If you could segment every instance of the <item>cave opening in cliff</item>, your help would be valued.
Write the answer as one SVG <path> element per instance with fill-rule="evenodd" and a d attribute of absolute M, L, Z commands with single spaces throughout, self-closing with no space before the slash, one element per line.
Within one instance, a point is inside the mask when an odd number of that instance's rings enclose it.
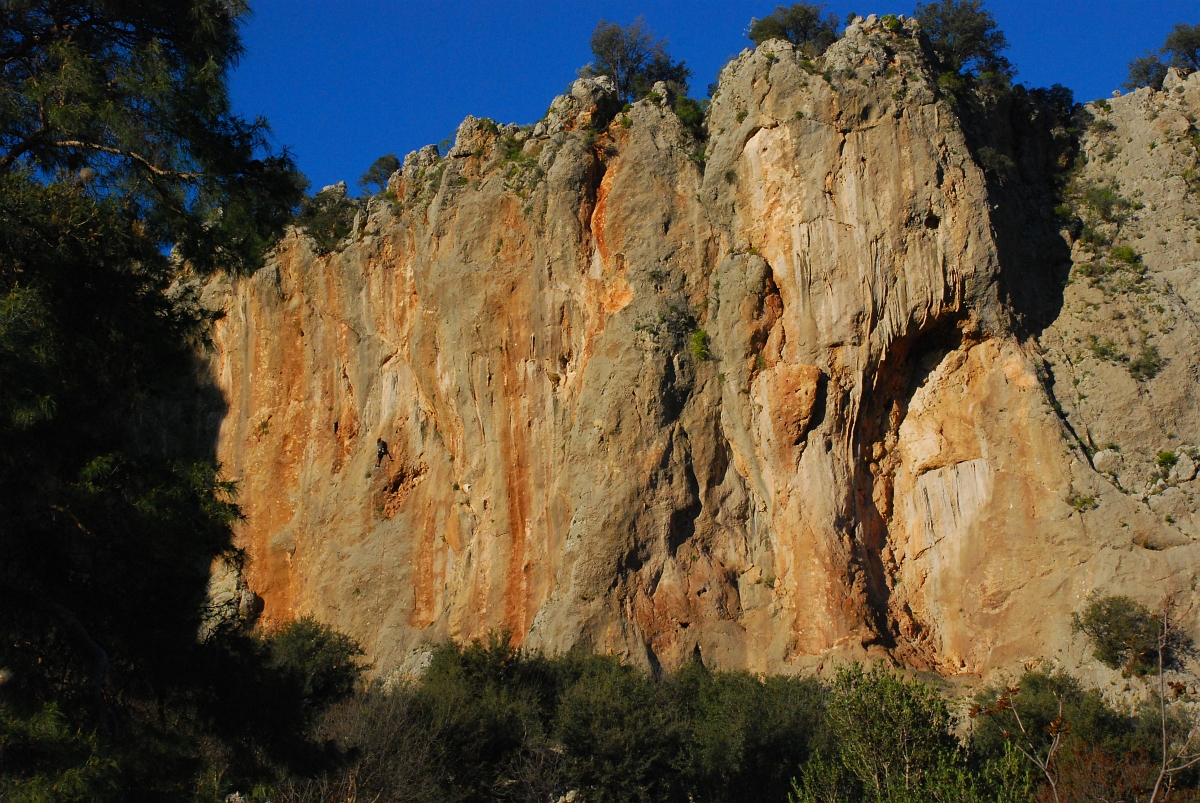
<path fill-rule="evenodd" d="M 967 318 L 961 315 L 950 315 L 934 321 L 916 332 L 894 342 L 875 371 L 857 425 L 854 445 L 855 473 L 853 498 L 861 531 L 855 545 L 857 569 L 865 575 L 867 602 L 876 636 L 888 649 L 900 649 L 919 664 L 930 650 L 925 640 L 931 635 L 904 605 L 899 610 L 892 594 L 896 567 L 892 562 L 890 544 L 890 526 L 893 515 L 893 481 L 901 459 L 897 447 L 899 431 L 915 393 L 950 353 L 964 347 Z"/>

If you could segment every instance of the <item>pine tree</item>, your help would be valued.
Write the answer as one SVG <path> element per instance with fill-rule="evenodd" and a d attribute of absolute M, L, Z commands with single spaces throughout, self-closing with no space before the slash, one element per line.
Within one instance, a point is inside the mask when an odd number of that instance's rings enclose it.
<path fill-rule="evenodd" d="M 209 567 L 216 558 L 238 562 L 230 527 L 239 515 L 232 486 L 213 463 L 211 421 L 223 411 L 194 358 L 210 320 L 193 299 L 196 276 L 215 270 L 252 271 L 291 217 L 304 185 L 288 155 L 268 149 L 266 123 L 233 115 L 225 81 L 240 52 L 238 26 L 246 7 L 223 0 L 73 2 L 60 0 L 15 0 L 0 5 L 0 368 L 0 797 L 55 787 L 62 799 L 126 799 L 131 788 L 144 798 L 181 797 L 204 778 L 250 779 L 307 756 L 304 673 L 279 669 L 271 644 L 230 620 L 203 628 Z M 305 651 L 291 639 L 289 666 Z"/>

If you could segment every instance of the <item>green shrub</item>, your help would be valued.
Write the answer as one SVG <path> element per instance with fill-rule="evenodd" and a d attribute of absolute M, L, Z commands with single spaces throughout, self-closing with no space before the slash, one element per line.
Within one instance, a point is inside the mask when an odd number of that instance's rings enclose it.
<path fill-rule="evenodd" d="M 1110 241 L 1109 235 L 1104 231 L 1089 223 L 1085 223 L 1082 228 L 1080 235 L 1080 240 L 1083 244 L 1092 246 L 1094 248 L 1102 247 L 1108 245 Z"/>
<path fill-rule="evenodd" d="M 674 110 L 684 129 L 698 141 L 703 141 L 707 135 L 705 124 L 708 102 L 707 100 L 698 101 L 685 96 L 680 96 L 675 101 Z"/>
<path fill-rule="evenodd" d="M 1156 458 L 1156 463 L 1158 467 L 1164 470 L 1168 470 L 1174 466 L 1178 460 L 1178 453 L 1171 451 L 1160 451 Z"/>
<path fill-rule="evenodd" d="M 1111 362 L 1122 362 L 1127 358 L 1117 348 L 1111 339 L 1106 338 L 1103 340 L 1098 339 L 1096 335 L 1089 335 L 1089 344 L 1091 353 L 1099 360 Z"/>
<path fill-rule="evenodd" d="M 997 758 L 1003 755 L 1012 735 L 1021 731 L 1015 720 L 1016 714 L 1022 718 L 1032 748 L 1043 751 L 1049 744 L 1049 724 L 1061 714 L 1068 725 L 1072 739 L 1124 751 L 1136 748 L 1137 720 L 1108 704 L 1099 690 L 1085 690 L 1077 679 L 1063 672 L 1034 669 L 1025 672 L 1013 687 L 989 687 L 975 695 L 976 707 L 972 710 L 974 721 L 971 737 L 971 749 L 982 758 Z M 988 712 L 1002 696 L 1006 696 L 1013 707 L 1004 710 Z"/>
<path fill-rule="evenodd" d="M 710 342 L 709 336 L 705 330 L 701 329 L 696 329 L 691 335 L 689 344 L 690 350 L 694 357 L 699 360 L 708 360 L 711 356 L 709 348 Z"/>
<path fill-rule="evenodd" d="M 793 803 L 819 803 L 843 800 L 914 803 L 931 800 L 1027 802 L 1031 789 L 1028 773 L 1012 751 L 972 769 L 952 730 L 954 722 L 946 703 L 934 688 L 877 665 L 866 671 L 857 665 L 838 670 L 830 690 L 825 722 L 831 743 L 806 763 L 794 784 Z"/>
<path fill-rule="evenodd" d="M 1142 258 L 1133 248 L 1127 245 L 1114 246 L 1109 252 L 1110 256 L 1129 266 L 1140 264 Z"/>
<path fill-rule="evenodd" d="M 831 13 L 825 14 L 825 4 L 801 2 L 786 6 L 778 5 L 773 13 L 761 19 L 752 18 L 746 34 L 757 46 L 771 39 L 784 39 L 796 46 L 798 51 L 807 56 L 818 56 L 837 40 L 839 27 L 837 18 Z"/>
<path fill-rule="evenodd" d="M 611 657 L 570 653 L 552 658 L 520 652 L 500 633 L 466 646 L 446 642 L 435 647 L 427 673 L 419 680 L 385 686 L 377 682 L 356 699 L 333 708 L 321 732 L 353 759 L 349 767 L 313 781 L 289 780 L 285 799 L 333 799 L 352 777 L 360 799 L 421 801 L 474 800 L 553 801 L 575 788 L 589 801 L 744 803 L 784 799 L 795 768 L 808 758 L 814 735 L 822 726 L 823 689 L 815 679 L 761 678 L 745 673 L 710 673 L 698 662 L 658 679 Z"/>
<path fill-rule="evenodd" d="M 1093 496 L 1077 494 L 1072 494 L 1067 501 L 1076 512 L 1085 512 L 1094 509 L 1098 506 L 1096 498 Z"/>
<path fill-rule="evenodd" d="M 964 91 L 968 86 L 968 80 L 956 71 L 948 71 L 939 74 L 937 81 L 938 88 L 953 99 Z"/>
<path fill-rule="evenodd" d="M 987 173 L 1002 178 L 1011 172 L 1015 167 L 1015 163 L 1008 155 L 988 146 L 980 148 L 978 154 L 980 166 Z"/>
<path fill-rule="evenodd" d="M 991 759 L 1013 749 L 1014 742 L 1046 761 L 1054 733 L 1060 742 L 1047 767 L 1056 779 L 1056 792 L 1043 779 L 1036 801 L 1148 800 L 1160 767 L 1157 755 L 1161 744 L 1163 720 L 1153 699 L 1128 710 L 1112 706 L 1097 689 L 1085 690 L 1076 679 L 1063 673 L 1039 669 L 1026 672 L 1014 687 L 991 687 L 978 694 L 971 715 L 974 720 L 970 745 L 977 759 Z M 1165 725 L 1170 742 L 1182 746 L 1192 725 L 1190 717 L 1168 708 Z M 1178 775 L 1176 788 L 1182 799 L 1191 800 L 1196 778 Z"/>
<path fill-rule="evenodd" d="M 558 801 L 575 789 L 580 799 L 602 803 L 724 803 L 866 801 L 873 803 L 1025 803 L 1034 798 L 1029 768 L 1013 745 L 1014 708 L 1021 713 L 1033 749 L 1045 749 L 1049 726 L 1061 713 L 1068 726 L 1060 789 L 1087 782 L 1089 775 L 1112 765 L 1149 766 L 1142 746 L 1152 744 L 1158 721 L 1147 710 L 1119 711 L 1063 673 L 1027 672 L 1016 688 L 993 688 L 978 694 L 969 741 L 961 744 L 951 707 L 933 687 L 884 668 L 843 667 L 829 684 L 812 678 L 760 677 L 743 672 L 709 672 L 698 660 L 657 678 L 611 657 L 574 652 L 550 658 L 520 651 L 501 633 L 465 646 L 446 642 L 435 647 L 427 673 L 419 680 L 373 685 L 358 697 L 333 708 L 320 731 L 350 759 L 346 767 L 312 779 L 285 781 L 273 801 L 351 800 L 426 802 L 504 800 L 516 803 Z M 1169 721 L 1172 737 L 1186 738 L 1187 726 L 1177 716 Z M 1140 785 L 1136 795 L 1106 795 L 1107 799 L 1143 799 Z M 1096 800 L 1084 794 L 1066 800 Z"/>
<path fill-rule="evenodd" d="M 1119 195 L 1116 189 L 1111 186 L 1093 185 L 1085 188 L 1081 199 L 1104 221 L 1110 223 L 1120 223 L 1124 221 L 1126 210 L 1130 208 L 1130 203 Z"/>
<path fill-rule="evenodd" d="M 54 704 L 50 704 L 23 717 L 0 704 L 0 799 L 10 803 L 91 803 L 97 801 L 123 799 L 117 762 L 102 749 L 95 734 L 71 727 Z"/>
<path fill-rule="evenodd" d="M 302 200 L 300 212 L 296 220 L 296 225 L 312 238 L 317 254 L 324 255 L 332 252 L 340 242 L 350 235 L 354 218 L 360 207 L 357 201 L 346 197 L 337 190 L 325 190 Z"/>
<path fill-rule="evenodd" d="M 699 803 L 755 803 L 766 800 L 784 800 L 797 767 L 807 760 L 814 742 L 822 739 L 824 700 L 824 690 L 814 678 L 776 677 L 760 678 L 743 672 L 711 673 L 695 662 L 682 669 L 668 680 L 671 703 L 686 714 L 685 739 L 680 763 L 691 799 Z"/>
<path fill-rule="evenodd" d="M 1094 657 L 1109 668 L 1120 669 L 1125 676 L 1141 676 L 1157 671 L 1160 627 L 1160 619 L 1144 606 L 1125 596 L 1102 596 L 1097 592 L 1090 596 L 1084 609 L 1072 615 L 1072 631 L 1085 633 L 1094 646 Z M 1182 668 L 1184 659 L 1192 653 L 1191 639 L 1179 632 L 1171 632 L 1163 646 L 1162 657 L 1164 669 Z"/>
<path fill-rule="evenodd" d="M 1157 347 L 1143 339 L 1139 352 L 1130 361 L 1128 367 L 1131 376 L 1140 381 L 1149 380 L 1158 374 L 1165 362 L 1159 353 Z"/>
<path fill-rule="evenodd" d="M 288 623 L 265 637 L 265 643 L 270 654 L 269 665 L 283 676 L 292 678 L 298 685 L 305 704 L 313 715 L 319 715 L 330 705 L 348 697 L 355 690 L 364 668 L 359 659 L 363 653 L 357 644 L 349 637 L 319 622 L 310 615 Z"/>
<path fill-rule="evenodd" d="M 576 776 L 588 800 L 611 802 L 685 799 L 680 777 L 675 768 L 684 738 L 684 722 L 662 687 L 652 682 L 636 669 L 621 665 L 611 659 L 593 658 L 583 662 L 582 671 L 564 692 L 554 719 L 554 733 L 576 766 Z"/>

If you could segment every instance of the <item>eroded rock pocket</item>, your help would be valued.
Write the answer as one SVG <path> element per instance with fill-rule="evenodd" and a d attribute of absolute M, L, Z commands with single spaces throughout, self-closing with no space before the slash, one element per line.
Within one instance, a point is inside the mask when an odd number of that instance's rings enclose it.
<path fill-rule="evenodd" d="M 389 471 L 388 477 L 379 494 L 379 498 L 376 508 L 383 518 L 392 519 L 402 510 L 406 502 L 416 488 L 423 480 L 428 470 L 424 464 L 418 465 L 400 465 L 393 471 Z"/>

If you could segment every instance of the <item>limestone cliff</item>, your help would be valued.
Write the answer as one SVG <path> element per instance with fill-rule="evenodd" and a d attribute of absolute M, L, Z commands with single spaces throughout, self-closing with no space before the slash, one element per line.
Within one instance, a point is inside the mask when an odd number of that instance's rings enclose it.
<path fill-rule="evenodd" d="M 1084 141 L 1078 182 L 1137 188 L 1137 219 L 1089 224 L 1088 236 L 1013 193 L 1018 179 L 984 173 L 953 107 L 937 93 L 912 23 L 890 32 L 872 17 L 855 25 L 815 64 L 778 40 L 744 53 L 723 70 L 703 145 L 683 128 L 661 91 L 621 113 L 606 80 L 579 80 L 532 131 L 468 118 L 445 159 L 431 147 L 411 156 L 333 255 L 318 256 L 310 239 L 293 231 L 257 275 L 208 290 L 226 312 L 216 327 L 215 373 L 228 401 L 218 454 L 240 489 L 248 583 L 263 598 L 268 621 L 311 612 L 358 637 L 380 669 L 401 665 L 430 641 L 508 628 L 524 644 L 555 651 L 582 645 L 668 668 L 698 653 L 711 665 L 777 672 L 868 653 L 951 674 L 986 672 L 1050 654 L 1077 661 L 1068 616 L 1094 588 L 1156 602 L 1167 592 L 1193 602 L 1200 556 L 1195 470 L 1186 447 L 1200 442 L 1197 389 L 1200 234 L 1188 171 L 1195 166 L 1200 77 L 1114 100 Z M 1136 289 L 1117 290 L 1097 231 L 1116 244 L 1141 235 Z M 1155 344 L 1156 371 L 1139 372 L 1091 347 L 1120 330 L 1124 355 Z M 1041 317 L 1028 315 L 1019 291 L 1041 286 Z M 1161 450 L 1180 455 L 1172 477 L 1155 462 Z M 389 446 L 377 467 L 377 438 Z"/>

